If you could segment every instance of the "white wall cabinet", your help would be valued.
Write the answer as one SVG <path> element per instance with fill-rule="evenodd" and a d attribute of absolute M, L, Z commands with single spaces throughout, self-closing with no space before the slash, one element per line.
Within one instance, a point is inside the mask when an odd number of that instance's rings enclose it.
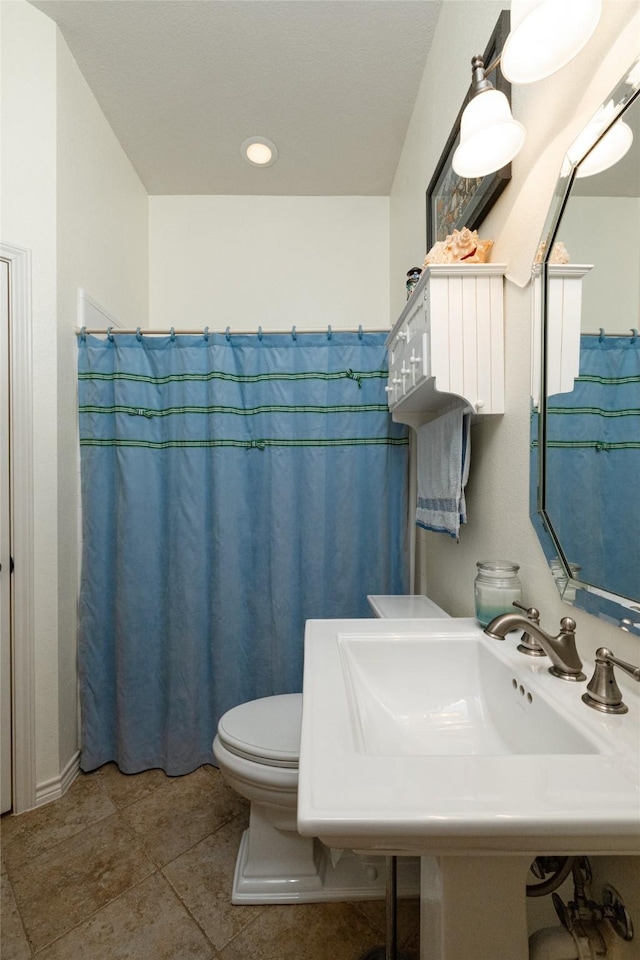
<path fill-rule="evenodd" d="M 547 396 L 572 392 L 579 374 L 580 358 L 580 339 L 582 327 L 582 287 L 584 278 L 593 267 L 589 264 L 548 264 L 547 304 L 546 315 L 547 368 L 546 372 Z M 536 267 L 533 279 L 532 312 L 532 369 L 531 392 L 534 407 L 538 407 L 541 377 L 541 360 L 542 344 L 541 325 L 543 316 L 541 267 Z"/>
<path fill-rule="evenodd" d="M 402 421 L 403 415 L 443 410 L 459 397 L 478 414 L 504 414 L 504 325 L 503 288 L 506 266 L 499 264 L 434 264 L 426 268 L 388 338 L 389 375 L 387 387 L 388 404 L 395 420 Z"/>

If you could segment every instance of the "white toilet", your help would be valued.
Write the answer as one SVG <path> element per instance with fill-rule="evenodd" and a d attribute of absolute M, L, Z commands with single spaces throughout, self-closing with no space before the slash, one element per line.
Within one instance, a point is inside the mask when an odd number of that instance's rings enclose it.
<path fill-rule="evenodd" d="M 287 694 L 254 700 L 231 709 L 221 718 L 213 745 L 214 754 L 226 783 L 250 802 L 250 823 L 241 840 L 232 889 L 232 903 L 285 903 L 384 898 L 385 893 L 385 859 L 380 857 L 360 856 L 350 851 L 331 851 L 317 839 L 301 836 L 297 831 L 297 802 L 298 768 L 302 708 L 302 694 Z M 411 859 L 403 863 L 398 885 L 401 894 L 416 894 L 419 882 L 418 862 Z"/>
<path fill-rule="evenodd" d="M 319 839 L 301 836 L 297 830 L 297 788 L 302 709 L 302 693 L 266 697 L 238 705 L 222 715 L 213 745 L 216 760 L 227 784 L 250 801 L 250 823 L 242 838 L 237 860 L 232 892 L 232 903 L 286 903 L 385 898 L 386 866 L 385 858 L 328 849 Z M 406 605 L 405 617 L 448 617 L 446 613 L 425 597 L 370 597 L 369 601 L 377 616 L 402 616 L 403 600 Z M 398 895 L 417 896 L 419 888 L 419 858 L 401 857 L 398 862 Z"/>

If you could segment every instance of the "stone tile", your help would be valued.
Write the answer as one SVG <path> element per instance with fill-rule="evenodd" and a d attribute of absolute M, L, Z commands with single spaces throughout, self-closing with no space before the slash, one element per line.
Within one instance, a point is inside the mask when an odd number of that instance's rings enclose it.
<path fill-rule="evenodd" d="M 301 960 L 356 960 L 373 947 L 381 943 L 379 935 L 364 916 L 347 903 L 324 903 L 269 906 L 244 930 L 232 940 L 219 952 L 220 960 Z"/>
<path fill-rule="evenodd" d="M 413 934 L 401 947 L 403 955 L 408 960 L 420 960 L 420 934 L 419 931 Z"/>
<path fill-rule="evenodd" d="M 397 945 L 407 953 L 409 945 L 417 941 L 419 946 L 420 924 L 420 905 L 419 898 L 399 898 L 397 905 Z M 386 934 L 386 905 L 384 899 L 375 901 L 361 901 L 353 902 L 354 908 L 362 914 L 374 925 L 381 935 L 382 943 Z"/>
<path fill-rule="evenodd" d="M 91 775 L 80 774 L 61 799 L 16 816 L 10 815 L 3 817 L 0 826 L 4 860 L 10 876 L 17 867 L 79 833 L 87 827 L 108 817 L 115 812 L 116 807 Z"/>
<path fill-rule="evenodd" d="M 0 879 L 0 915 L 1 919 L 0 928 L 0 956 L 10 960 L 29 960 L 31 953 L 22 923 L 15 902 L 9 878 L 5 873 Z"/>
<path fill-rule="evenodd" d="M 148 852 L 160 866 L 167 864 L 246 809 L 246 802 L 224 784 L 218 771 L 213 775 L 204 767 L 186 776 L 172 779 L 171 783 L 123 809 L 121 813 L 142 840 Z"/>
<path fill-rule="evenodd" d="M 178 900 L 165 879 L 157 872 L 125 892 L 38 954 L 38 960 L 137 960 L 214 960 L 217 953 Z"/>
<path fill-rule="evenodd" d="M 13 891 L 32 949 L 37 950 L 63 934 L 108 902 L 153 872 L 154 866 L 147 856 L 141 843 L 116 814 L 87 828 L 81 833 L 22 865 L 12 876 Z"/>
<path fill-rule="evenodd" d="M 153 769 L 131 775 L 122 773 L 115 763 L 108 763 L 92 773 L 103 789 L 118 808 L 124 807 L 146 796 L 158 788 L 166 786 L 172 782 L 172 778 L 168 777 L 163 770 Z"/>
<path fill-rule="evenodd" d="M 221 948 L 266 909 L 264 906 L 238 905 L 231 904 L 231 891 L 237 853 L 242 833 L 248 824 L 248 817 L 244 814 L 225 825 L 166 866 L 163 871 L 180 898 L 217 949 Z"/>

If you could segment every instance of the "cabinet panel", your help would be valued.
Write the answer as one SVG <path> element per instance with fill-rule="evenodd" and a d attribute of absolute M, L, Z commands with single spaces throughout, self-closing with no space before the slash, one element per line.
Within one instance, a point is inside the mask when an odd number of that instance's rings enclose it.
<path fill-rule="evenodd" d="M 450 404 L 453 397 L 463 399 L 478 413 L 504 413 L 504 350 L 503 279 L 506 266 L 497 264 L 454 264 L 427 266 L 387 340 L 389 352 L 389 406 L 398 420 L 402 412 L 435 411 Z"/>

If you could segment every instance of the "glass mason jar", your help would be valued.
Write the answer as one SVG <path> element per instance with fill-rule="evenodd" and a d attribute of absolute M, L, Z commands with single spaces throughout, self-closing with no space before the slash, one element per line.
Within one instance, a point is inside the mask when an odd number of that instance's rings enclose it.
<path fill-rule="evenodd" d="M 556 556 L 550 562 L 550 567 L 558 589 L 563 600 L 571 604 L 575 603 L 576 595 L 576 587 L 569 584 L 569 580 L 566 575 L 564 566 Z M 568 564 L 572 580 L 578 580 L 582 567 L 569 561 Z"/>
<path fill-rule="evenodd" d="M 518 564 L 508 561 L 483 561 L 476 564 L 478 571 L 474 585 L 476 617 L 481 626 L 486 626 L 495 617 L 503 613 L 513 613 L 517 612 L 513 607 L 513 601 L 522 602 L 522 587 L 517 575 L 519 568 Z"/>

